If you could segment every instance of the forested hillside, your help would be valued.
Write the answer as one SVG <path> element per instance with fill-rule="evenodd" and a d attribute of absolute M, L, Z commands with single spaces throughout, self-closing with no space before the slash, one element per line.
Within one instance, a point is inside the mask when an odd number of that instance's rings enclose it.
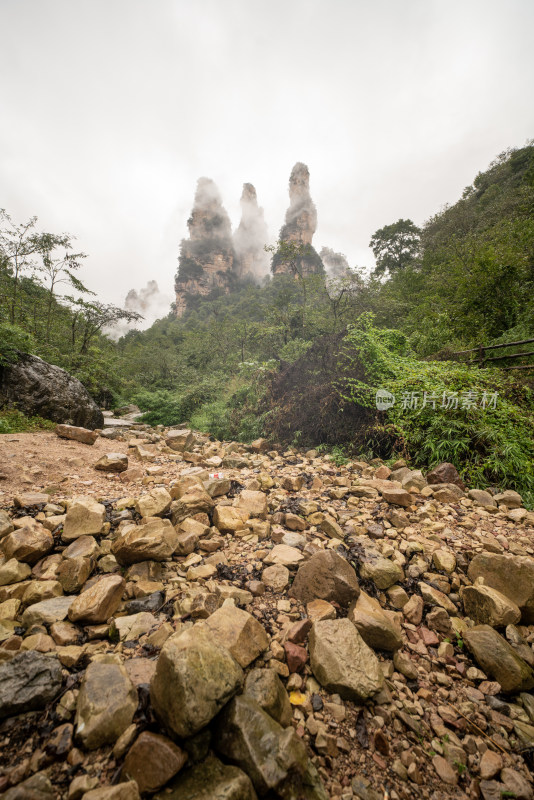
<path fill-rule="evenodd" d="M 0 286 L 1 360 L 15 359 L 17 349 L 34 353 L 78 376 L 99 402 L 111 407 L 130 401 L 138 403 L 150 423 L 171 425 L 186 422 L 219 438 L 251 439 L 263 434 L 286 444 L 335 446 L 339 458 L 355 449 L 386 457 L 399 452 L 421 465 L 453 459 L 474 483 L 504 482 L 525 492 L 534 490 L 531 372 L 524 371 L 521 381 L 498 369 L 473 370 L 449 361 L 427 361 L 429 357 L 473 347 L 534 337 L 534 145 L 503 153 L 467 187 L 458 202 L 441 210 L 419 229 L 409 218 L 386 224 L 371 237 L 377 264 L 371 274 L 355 267 L 334 280 L 318 275 L 273 275 L 261 285 L 243 279 L 229 295 L 218 291 L 198 300 L 179 320 L 171 313 L 144 332 L 133 330 L 115 343 L 104 334 L 110 325 L 122 319 L 133 321 L 134 314 L 100 302 L 78 278 L 85 254 L 75 253 L 73 237 L 38 233 L 37 219 L 21 226 L 2 215 Z M 399 397 L 407 393 L 497 393 L 500 401 L 496 408 L 399 408 L 377 413 L 373 392 L 378 388 L 390 389 Z M 299 248 L 294 244 L 293 258 L 299 259 Z"/>

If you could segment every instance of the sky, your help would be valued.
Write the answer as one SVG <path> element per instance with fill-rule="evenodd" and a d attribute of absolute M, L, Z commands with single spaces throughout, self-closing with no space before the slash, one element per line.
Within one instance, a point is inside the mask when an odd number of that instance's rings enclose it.
<path fill-rule="evenodd" d="M 447 203 L 455 203 L 464 188 L 505 148 L 522 146 L 534 136 L 534 47 L 534 3 L 530 0 L 150 0 L 0 0 L 0 205 L 20 223 L 36 214 L 39 229 L 77 235 L 76 249 L 88 254 L 81 277 L 101 300 L 122 305 L 127 292 L 155 280 L 171 301 L 180 240 L 186 235 L 197 179 L 203 175 L 216 181 L 235 230 L 239 222 L 242 183 L 253 182 L 274 243 L 287 211 L 289 173 L 298 160 L 309 165 L 311 194 L 319 212 L 315 248 L 326 246 L 345 254 L 351 266 L 373 267 L 373 256 L 367 245 L 374 231 L 403 217 L 420 225 Z"/>

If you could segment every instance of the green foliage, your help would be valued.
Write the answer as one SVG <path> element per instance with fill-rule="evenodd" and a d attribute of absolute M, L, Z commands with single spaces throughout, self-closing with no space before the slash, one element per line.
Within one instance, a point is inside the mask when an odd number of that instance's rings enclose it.
<path fill-rule="evenodd" d="M 346 379 L 343 395 L 356 404 L 372 407 L 377 389 L 386 389 L 395 396 L 396 401 L 393 407 L 382 413 L 384 419 L 376 426 L 388 431 L 400 451 L 409 456 L 416 467 L 432 467 L 443 460 L 453 462 L 468 484 L 477 487 L 491 485 L 517 489 L 530 504 L 534 499 L 534 396 L 532 390 L 496 369 L 477 370 L 455 362 L 422 362 L 409 353 L 398 332 L 376 329 L 367 314 L 349 329 L 344 342 L 348 356 L 364 365 L 365 377 L 361 380 Z M 447 407 L 444 398 L 453 395 L 458 398 L 458 408 Z M 490 408 L 490 398 L 497 392 L 496 408 Z M 481 407 L 484 396 L 486 408 Z"/>
<path fill-rule="evenodd" d="M 409 219 L 399 219 L 399 220 L 376 231 L 373 235 L 369 245 L 372 250 L 376 260 L 375 275 L 381 275 L 397 272 L 403 270 L 414 262 L 418 255 L 420 246 L 421 230 Z"/>
<path fill-rule="evenodd" d="M 22 412 L 14 408 L 5 408 L 0 410 L 0 434 L 5 434 L 25 432 L 32 432 L 40 430 L 51 430 L 55 428 L 57 424 L 38 416 L 27 416 Z"/>
<path fill-rule="evenodd" d="M 19 352 L 27 352 L 33 348 L 33 341 L 31 335 L 18 326 L 0 322 L 0 367 L 17 361 Z"/>

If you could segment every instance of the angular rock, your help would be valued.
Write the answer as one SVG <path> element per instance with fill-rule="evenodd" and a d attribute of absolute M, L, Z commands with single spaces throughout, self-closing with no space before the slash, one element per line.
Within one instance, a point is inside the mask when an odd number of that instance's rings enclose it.
<path fill-rule="evenodd" d="M 498 590 L 516 604 L 520 608 L 525 623 L 534 622 L 534 558 L 526 556 L 507 555 L 487 552 L 483 552 L 476 555 L 469 564 L 468 573 L 470 580 L 474 583 L 477 578 L 483 578 L 484 584 Z"/>
<path fill-rule="evenodd" d="M 295 568 L 304 560 L 304 557 L 300 551 L 294 547 L 284 544 L 276 544 L 264 559 L 264 563 L 271 565 L 281 565 L 290 569 Z"/>
<path fill-rule="evenodd" d="M 77 700 L 75 723 L 77 737 L 86 749 L 96 749 L 106 744 L 114 743 L 131 723 L 138 704 L 137 692 L 130 680 L 123 666 L 117 663 L 93 662 L 87 667 Z"/>
<path fill-rule="evenodd" d="M 173 525 L 177 525 L 188 517 L 193 516 L 199 513 L 208 513 L 212 510 L 214 503 L 211 497 L 204 489 L 202 485 L 192 488 L 171 504 L 171 519 Z"/>
<path fill-rule="evenodd" d="M 213 523 L 222 533 L 232 533 L 245 527 L 245 523 L 249 518 L 249 512 L 241 508 L 236 508 L 232 506 L 225 506 L 219 505 L 215 507 L 213 518 Z"/>
<path fill-rule="evenodd" d="M 283 784 L 291 779 L 296 783 L 304 777 L 307 767 L 307 756 L 305 747 L 291 727 L 284 729 L 263 710 L 252 698 L 245 694 L 234 698 L 223 711 L 218 719 L 214 743 L 218 752 L 236 764 L 248 774 L 261 797 L 271 791 L 283 796 Z"/>
<path fill-rule="evenodd" d="M 233 505 L 238 509 L 242 511 L 246 514 L 246 518 L 256 518 L 265 519 L 268 512 L 267 495 L 263 492 L 244 489 L 236 498 Z"/>
<path fill-rule="evenodd" d="M 437 570 L 445 572 L 448 574 L 452 574 L 456 568 L 456 557 L 450 551 L 441 549 L 434 551 L 432 556 L 433 562 Z"/>
<path fill-rule="evenodd" d="M 31 567 L 26 563 L 17 561 L 15 558 L 11 558 L 0 566 L 0 586 L 10 585 L 24 580 L 31 575 Z"/>
<path fill-rule="evenodd" d="M 344 558 L 331 550 L 325 550 L 314 554 L 310 559 L 300 566 L 288 595 L 306 603 L 318 599 L 336 602 L 345 607 L 359 596 L 360 589 L 355 571 Z"/>
<path fill-rule="evenodd" d="M 23 605 L 30 605 L 38 603 L 42 601 L 63 595 L 63 590 L 60 581 L 52 580 L 41 580 L 30 582 L 22 598 Z"/>
<path fill-rule="evenodd" d="M 253 669 L 246 677 L 244 693 L 249 696 L 278 723 L 283 727 L 290 726 L 292 719 L 292 710 L 288 695 L 276 671 L 272 669 Z"/>
<path fill-rule="evenodd" d="M 289 584 L 290 571 L 281 564 L 275 564 L 264 569 L 262 573 L 262 581 L 266 587 L 272 589 L 273 592 L 281 592 L 285 590 Z"/>
<path fill-rule="evenodd" d="M 55 431 L 57 436 L 61 438 L 77 441 L 84 444 L 93 445 L 98 437 L 98 433 L 92 430 L 86 428 L 63 424 L 57 424 Z"/>
<path fill-rule="evenodd" d="M 73 602 L 74 597 L 65 597 L 61 596 L 45 600 L 29 606 L 25 610 L 22 616 L 22 621 L 23 625 L 29 628 L 33 625 L 45 624 L 50 625 L 57 622 L 63 621 L 67 616 L 70 608 Z"/>
<path fill-rule="evenodd" d="M 194 439 L 192 431 L 188 429 L 172 429 L 167 432 L 165 443 L 168 447 L 177 452 L 184 452 L 185 450 L 189 450 L 193 443 Z"/>
<path fill-rule="evenodd" d="M 390 504 L 396 505 L 407 508 L 414 504 L 414 500 L 413 495 L 403 489 L 389 488 L 384 487 L 379 489 L 383 499 Z"/>
<path fill-rule="evenodd" d="M 0 664 L 0 719 L 16 715 L 24 712 L 42 709 L 58 695 L 61 689 L 62 679 L 62 672 L 60 664 L 56 657 L 32 651 L 16 654 L 10 661 Z"/>
<path fill-rule="evenodd" d="M 496 508 L 496 503 L 493 497 L 489 492 L 482 490 L 475 489 L 471 489 L 468 493 L 468 497 L 473 500 L 480 506 L 487 508 Z"/>
<path fill-rule="evenodd" d="M 466 645 L 483 671 L 496 680 L 501 686 L 503 692 L 508 693 L 528 691 L 534 687 L 534 671 L 524 660 L 520 658 L 508 642 L 496 631 L 488 625 L 480 625 L 465 630 L 463 636 Z"/>
<path fill-rule="evenodd" d="M 87 497 L 78 497 L 73 499 L 68 508 L 62 535 L 63 540 L 69 542 L 83 535 L 97 535 L 101 533 L 106 519 L 106 510 L 104 505 L 96 502 L 93 498 Z"/>
<path fill-rule="evenodd" d="M 224 605 L 206 619 L 205 624 L 209 629 L 215 642 L 225 647 L 242 667 L 246 667 L 269 647 L 269 639 L 263 627 L 251 614 L 232 605 Z"/>
<path fill-rule="evenodd" d="M 447 483 L 456 485 L 463 491 L 465 491 L 465 485 L 461 479 L 454 465 L 448 462 L 442 462 L 427 474 L 426 479 L 428 484 L 445 484 Z"/>
<path fill-rule="evenodd" d="M 135 504 L 135 508 L 142 517 L 148 517 L 159 516 L 167 512 L 171 508 L 172 498 L 168 491 L 162 487 L 154 489 L 149 493 L 138 498 Z"/>
<path fill-rule="evenodd" d="M 249 777 L 239 768 L 224 764 L 213 756 L 209 756 L 207 759 L 180 774 L 164 791 L 154 796 L 154 800 L 257 800 L 257 796 Z"/>
<path fill-rule="evenodd" d="M 114 540 L 111 550 L 120 565 L 127 565 L 148 561 L 162 561 L 170 559 L 179 546 L 179 536 L 169 520 L 165 519 L 149 521 L 140 525 L 129 525 L 124 527 L 121 534 Z"/>
<path fill-rule="evenodd" d="M 353 624 L 347 619 L 317 621 L 313 624 L 309 637 L 310 660 L 314 675 L 321 685 L 329 691 L 339 694 L 342 698 L 358 702 L 365 701 L 380 691 L 384 682 L 384 677 L 377 658 L 373 652 L 365 643 Z"/>
<path fill-rule="evenodd" d="M 383 610 L 379 602 L 361 590 L 358 600 L 349 607 L 348 619 L 354 624 L 366 644 L 373 649 L 392 651 L 396 650 L 402 646 L 402 638 L 400 626 L 396 622 L 392 615 Z"/>
<path fill-rule="evenodd" d="M 360 578 L 372 580 L 379 589 L 384 590 L 404 580 L 404 573 L 401 567 L 397 564 L 389 559 L 379 556 L 370 556 L 360 564 Z"/>
<path fill-rule="evenodd" d="M 130 749 L 124 761 L 121 774 L 122 778 L 126 777 L 136 781 L 140 793 L 152 793 L 158 790 L 174 777 L 182 768 L 187 760 L 187 754 L 171 741 L 164 736 L 143 730 Z"/>
<path fill-rule="evenodd" d="M 90 790 L 83 795 L 83 800 L 140 800 L 140 795 L 136 781 L 129 781 L 112 786 L 107 786 Z"/>
<path fill-rule="evenodd" d="M 487 624 L 493 627 L 503 627 L 510 624 L 515 624 L 520 621 L 521 613 L 517 605 L 500 592 L 488 586 L 478 583 L 474 585 L 461 587 L 460 596 L 463 602 L 465 614 L 477 624 Z"/>
<path fill-rule="evenodd" d="M 424 582 L 419 582 L 418 586 L 420 590 L 424 602 L 430 605 L 443 607 L 448 613 L 455 615 L 457 611 L 456 607 L 446 594 Z"/>
<path fill-rule="evenodd" d="M 125 472 L 128 468 L 128 457 L 124 454 L 116 452 L 111 452 L 103 455 L 94 465 L 94 469 L 101 471 L 117 473 Z"/>
<path fill-rule="evenodd" d="M 495 502 L 499 505 L 505 505 L 509 509 L 515 509 L 520 508 L 523 504 L 522 498 L 520 494 L 512 490 L 507 490 L 502 493 L 496 494 L 493 498 Z"/>
<path fill-rule="evenodd" d="M 118 575 L 108 575 L 101 578 L 89 588 L 76 597 L 69 609 L 68 616 L 72 622 L 82 622 L 86 624 L 97 624 L 106 622 L 114 613 L 120 604 L 125 585 L 124 579 Z"/>
<path fill-rule="evenodd" d="M 207 628 L 196 625 L 181 633 L 173 635 L 165 642 L 157 662 L 156 672 L 151 682 L 151 700 L 156 713 L 168 728 L 182 738 L 192 736 L 207 725 L 243 684 L 243 673 L 241 668 L 226 649 L 214 641 L 211 633 Z"/>
<path fill-rule="evenodd" d="M 73 558 L 66 558 L 59 566 L 57 572 L 58 580 L 65 592 L 70 593 L 79 592 L 89 577 L 94 567 L 94 560 L 80 556 Z"/>
<path fill-rule="evenodd" d="M 10 533 L 3 538 L 0 543 L 0 549 L 4 554 L 7 561 L 13 558 L 17 560 L 33 566 L 53 549 L 54 541 L 51 533 L 37 523 L 23 527 Z"/>

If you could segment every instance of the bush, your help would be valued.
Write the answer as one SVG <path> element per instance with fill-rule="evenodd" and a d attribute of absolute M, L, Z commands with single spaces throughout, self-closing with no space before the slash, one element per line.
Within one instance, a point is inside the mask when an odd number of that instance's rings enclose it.
<path fill-rule="evenodd" d="M 0 366 L 6 365 L 17 361 L 19 356 L 19 352 L 29 352 L 34 348 L 34 343 L 31 335 L 18 326 L 0 322 Z"/>
<path fill-rule="evenodd" d="M 0 409 L 0 434 L 5 434 L 25 432 L 31 432 L 41 430 L 54 430 L 57 424 L 38 416 L 27 417 L 24 413 L 13 408 Z"/>

